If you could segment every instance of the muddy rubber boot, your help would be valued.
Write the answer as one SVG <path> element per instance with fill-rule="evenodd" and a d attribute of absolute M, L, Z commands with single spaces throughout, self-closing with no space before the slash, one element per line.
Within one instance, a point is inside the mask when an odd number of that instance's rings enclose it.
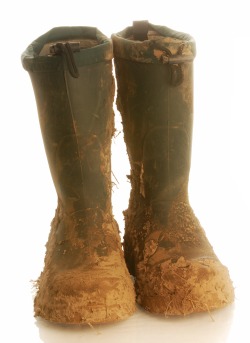
<path fill-rule="evenodd" d="M 58 197 L 58 207 L 52 223 L 47 246 L 44 269 L 37 283 L 38 289 L 34 304 L 35 316 L 40 316 L 52 322 L 75 324 L 89 324 L 111 322 L 127 318 L 135 311 L 135 300 L 133 284 L 125 263 L 117 224 L 112 216 L 111 197 L 111 139 L 114 129 L 113 115 L 114 82 L 112 74 L 112 42 L 95 28 L 81 27 L 59 27 L 51 30 L 32 43 L 22 55 L 23 66 L 29 73 L 35 94 L 43 139 L 51 173 Z"/>
<path fill-rule="evenodd" d="M 150 312 L 168 315 L 184 315 L 197 312 L 208 311 L 222 307 L 232 302 L 234 298 L 234 291 L 227 268 L 219 261 L 189 203 L 188 194 L 188 183 L 190 167 L 193 113 L 193 60 L 195 56 L 195 42 L 189 35 L 174 31 L 166 27 L 153 25 L 146 22 L 135 22 L 134 25 L 117 34 L 112 35 L 118 91 L 117 105 L 122 117 L 124 137 L 131 166 L 131 190 L 129 206 L 125 213 L 125 231 L 124 242 L 125 258 L 129 269 L 136 279 L 137 302 Z"/>

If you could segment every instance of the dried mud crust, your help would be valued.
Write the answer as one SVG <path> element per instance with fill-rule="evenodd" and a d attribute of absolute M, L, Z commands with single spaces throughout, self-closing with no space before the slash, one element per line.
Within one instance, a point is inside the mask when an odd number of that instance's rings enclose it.
<path fill-rule="evenodd" d="M 215 254 L 198 220 L 195 216 L 188 202 L 182 202 L 178 200 L 173 205 L 169 212 L 167 225 L 162 225 L 154 219 L 150 212 L 145 210 L 144 215 L 147 220 L 143 222 L 143 217 L 137 219 L 137 228 L 132 226 L 135 221 L 136 213 L 128 210 L 125 213 L 126 226 L 124 248 L 125 246 L 125 256 L 129 269 L 135 277 L 135 284 L 138 304 L 150 312 L 160 314 L 176 316 L 208 311 L 224 307 L 234 301 L 234 290 L 228 270 L 219 260 Z"/>
<path fill-rule="evenodd" d="M 112 322 L 128 318 L 135 310 L 135 299 L 133 283 L 125 264 L 118 231 L 114 221 L 107 217 L 102 224 L 104 235 L 100 232 L 96 232 L 97 239 L 89 239 L 95 237 L 94 226 L 91 233 L 79 238 L 79 228 L 77 224 L 80 220 L 70 218 L 62 213 L 59 208 L 53 221 L 51 231 L 47 245 L 44 270 L 37 282 L 37 292 L 34 303 L 35 316 L 39 316 L 52 322 L 67 324 L 92 324 Z M 66 227 L 64 235 L 62 224 Z M 98 240 L 102 237 L 102 241 Z"/>
<path fill-rule="evenodd" d="M 170 260 L 165 261 L 154 267 L 151 266 L 147 267 L 142 263 L 137 266 L 137 300 L 140 305 L 150 312 L 167 315 L 186 315 L 194 313 L 210 311 L 216 309 L 221 308 L 232 302 L 234 297 L 231 283 L 227 268 L 223 266 L 220 262 L 212 259 L 188 260 L 181 256 L 175 263 Z"/>

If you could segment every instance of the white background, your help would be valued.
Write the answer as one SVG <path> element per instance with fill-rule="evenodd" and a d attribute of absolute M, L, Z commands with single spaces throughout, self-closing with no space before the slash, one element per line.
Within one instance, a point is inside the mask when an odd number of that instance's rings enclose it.
<path fill-rule="evenodd" d="M 0 290 L 0 342 L 60 343 L 89 342 L 151 342 L 158 339 L 173 343 L 220 343 L 224 342 L 237 343 L 250 342 L 249 326 L 250 288 L 249 275 L 250 185 L 250 147 L 249 118 L 250 80 L 249 61 L 250 56 L 249 39 L 250 31 L 248 1 L 219 0 L 201 1 L 188 0 L 170 1 L 111 1 L 107 0 L 97 1 L 16 1 L 0 2 L 0 23 L 1 29 L 0 48 L 1 122 L 0 142 L 1 174 L 0 180 L 1 222 L 0 269 L 1 273 Z M 176 30 L 187 32 L 195 38 L 197 45 L 197 56 L 195 60 L 195 103 L 192 163 L 189 188 L 191 203 L 221 261 L 228 266 L 236 291 L 236 302 L 225 309 L 212 313 L 212 317 L 207 313 L 179 319 L 157 318 L 138 309 L 135 315 L 126 321 L 116 324 L 96 327 L 70 328 L 53 325 L 33 317 L 33 293 L 31 280 L 37 279 L 42 269 L 46 243 L 50 225 L 56 206 L 56 196 L 50 176 L 39 127 L 35 100 L 28 73 L 22 69 L 20 55 L 33 40 L 55 26 L 96 26 L 108 36 L 130 25 L 132 21 L 146 19 L 155 24 L 168 26 Z M 113 201 L 114 213 L 123 232 L 122 212 L 128 205 L 129 185 L 126 179 L 129 169 L 121 132 L 113 143 L 113 171 L 119 183 L 113 189 Z M 119 113 L 115 112 L 117 131 L 121 130 Z"/>

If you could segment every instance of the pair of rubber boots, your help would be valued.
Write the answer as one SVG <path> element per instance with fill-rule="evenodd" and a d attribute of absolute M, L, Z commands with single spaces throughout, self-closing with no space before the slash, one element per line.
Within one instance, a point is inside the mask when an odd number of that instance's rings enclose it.
<path fill-rule="evenodd" d="M 189 204 L 188 195 L 188 182 L 190 166 L 193 113 L 193 60 L 195 56 L 195 42 L 190 35 L 141 21 L 108 38 L 94 27 L 58 27 L 41 36 L 28 47 L 21 57 L 23 65 L 30 75 L 36 99 L 43 138 L 50 169 L 58 198 L 58 206 L 48 239 L 44 270 L 37 282 L 37 292 L 34 303 L 35 314 L 53 322 L 66 323 L 100 323 L 111 322 L 127 318 L 135 311 L 135 301 L 149 312 L 167 315 L 182 315 L 221 308 L 234 300 L 234 291 L 227 268 L 223 266 L 216 256 Z M 131 166 L 131 192 L 128 210 L 124 211 L 125 221 L 124 252 L 122 247 L 117 224 L 112 215 L 111 194 L 111 139 L 114 133 L 114 122 L 113 103 L 115 87 L 112 71 L 113 54 L 118 89 L 117 104 L 122 117 L 124 137 Z"/>

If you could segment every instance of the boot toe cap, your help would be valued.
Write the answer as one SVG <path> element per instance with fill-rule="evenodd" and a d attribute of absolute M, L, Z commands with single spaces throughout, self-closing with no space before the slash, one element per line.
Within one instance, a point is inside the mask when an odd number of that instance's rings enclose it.
<path fill-rule="evenodd" d="M 221 264 L 218 259 L 211 259 L 207 258 L 201 259 L 186 260 L 184 257 L 180 257 L 177 261 L 173 262 L 170 259 L 155 266 L 151 266 L 145 269 L 145 266 L 138 266 L 139 277 L 136 282 L 137 288 L 137 300 L 139 304 L 147 310 L 153 313 L 157 313 L 167 315 L 187 315 L 193 313 L 210 311 L 216 309 L 221 308 L 233 302 L 234 298 L 234 290 L 227 268 Z M 140 273 L 140 268 L 144 269 Z"/>
<path fill-rule="evenodd" d="M 124 319 L 132 315 L 135 310 L 135 304 L 133 284 L 128 274 L 122 270 L 117 272 L 117 268 L 109 268 L 108 270 L 103 267 L 98 266 L 87 270 L 79 269 L 69 270 L 53 273 L 42 273 L 38 283 L 38 291 L 35 300 L 35 315 L 43 318 L 52 322 L 68 324 L 95 324 L 100 323 L 113 322 Z"/>

